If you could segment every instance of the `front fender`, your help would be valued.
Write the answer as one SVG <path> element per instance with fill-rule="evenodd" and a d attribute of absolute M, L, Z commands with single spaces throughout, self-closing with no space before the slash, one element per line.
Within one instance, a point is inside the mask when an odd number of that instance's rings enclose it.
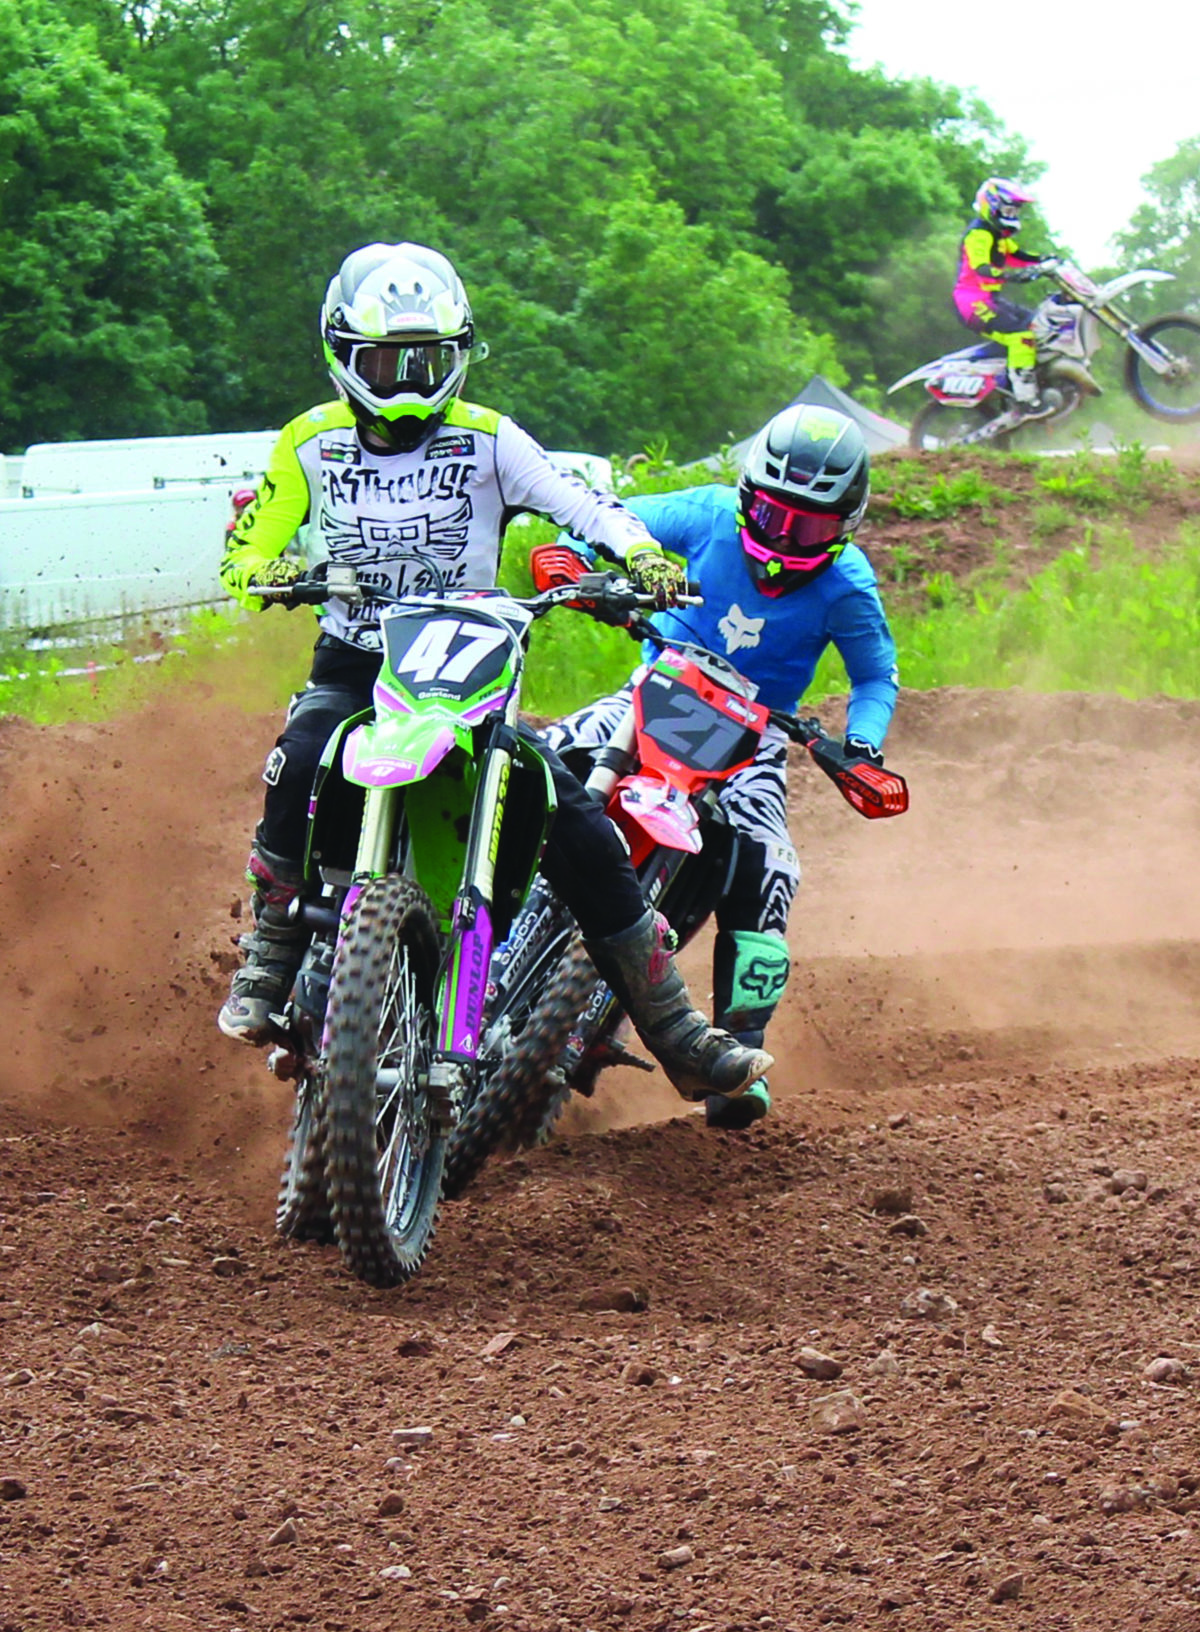
<path fill-rule="evenodd" d="M 427 778 L 450 750 L 456 746 L 470 752 L 473 733 L 454 715 L 432 710 L 416 715 L 392 715 L 372 723 L 362 724 L 347 737 L 343 754 L 343 773 L 348 781 L 367 788 L 402 786 Z"/>
<path fill-rule="evenodd" d="M 699 819 L 691 802 L 682 790 L 654 777 L 634 775 L 623 780 L 618 789 L 619 806 L 626 817 L 650 837 L 654 844 L 692 854 L 699 854 L 702 847 Z"/>
<path fill-rule="evenodd" d="M 1175 275 L 1160 271 L 1148 269 L 1139 269 L 1118 276 L 1098 288 L 1099 303 L 1104 304 L 1115 299 L 1132 287 L 1169 281 L 1174 281 Z"/>

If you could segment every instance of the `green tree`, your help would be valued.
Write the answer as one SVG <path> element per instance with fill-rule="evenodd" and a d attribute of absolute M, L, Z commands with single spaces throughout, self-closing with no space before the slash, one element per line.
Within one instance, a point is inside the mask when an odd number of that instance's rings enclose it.
<path fill-rule="evenodd" d="M 1122 265 L 1127 268 L 1147 266 L 1174 273 L 1178 282 L 1160 287 L 1146 305 L 1159 310 L 1178 307 L 1200 299 L 1200 135 L 1181 143 L 1174 154 L 1153 167 L 1142 180 L 1147 199 L 1134 214 L 1126 231 L 1118 237 Z"/>
<path fill-rule="evenodd" d="M 721 256 L 711 227 L 687 223 L 680 205 L 633 196 L 612 207 L 597 252 L 584 269 L 574 308 L 560 314 L 481 291 L 481 319 L 494 337 L 494 356 L 478 386 L 491 398 L 494 386 L 532 430 L 570 446 L 627 449 L 666 439 L 677 459 L 697 458 L 752 431 L 818 369 L 844 383 L 831 340 L 793 316 L 785 273 L 742 248 Z"/>
<path fill-rule="evenodd" d="M 166 147 L 162 110 L 153 99 L 107 68 L 98 55 L 94 31 L 62 22 L 42 0 L 0 0 L 0 426 L 0 444 L 10 450 L 41 439 L 204 430 L 230 389 L 217 296 L 220 268 L 198 197 L 182 179 Z"/>

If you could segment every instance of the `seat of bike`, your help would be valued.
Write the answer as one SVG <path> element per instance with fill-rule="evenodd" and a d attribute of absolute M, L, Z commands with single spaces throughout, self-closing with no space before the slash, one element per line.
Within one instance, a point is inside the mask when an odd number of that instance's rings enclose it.
<path fill-rule="evenodd" d="M 957 360 L 966 361 L 976 361 L 1006 356 L 1006 348 L 998 341 L 988 340 L 944 355 L 941 361 L 948 362 Z"/>

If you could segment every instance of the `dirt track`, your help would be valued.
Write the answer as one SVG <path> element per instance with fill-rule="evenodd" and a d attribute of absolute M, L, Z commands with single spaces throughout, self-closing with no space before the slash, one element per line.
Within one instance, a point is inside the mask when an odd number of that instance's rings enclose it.
<path fill-rule="evenodd" d="M 231 737 L 218 713 L 153 712 L 100 728 L 0 728 L 0 792 L 6 814 L 0 897 L 0 1632 L 76 1627 L 383 1631 L 441 1627 L 779 1629 L 861 1624 L 950 1632 L 1007 1626 L 1200 1632 L 1200 1458 L 1195 1429 L 1200 1141 L 1200 773 L 1193 761 L 1200 706 L 947 694 L 903 699 L 890 751 L 913 785 L 914 811 L 897 824 L 861 823 L 814 772 L 797 774 L 796 833 L 807 877 L 792 923 L 796 972 L 774 1035 L 779 1115 L 747 1136 L 708 1135 L 658 1079 L 617 1078 L 549 1149 L 501 1166 L 445 1217 L 427 1274 L 405 1293 L 372 1294 L 347 1279 L 332 1252 L 276 1245 L 269 1224 L 287 1094 L 214 1030 L 267 721 Z M 806 1347 L 840 1363 L 836 1379 L 806 1374 Z M 415 1426 L 433 1430 L 424 1448 L 393 1438 Z"/>

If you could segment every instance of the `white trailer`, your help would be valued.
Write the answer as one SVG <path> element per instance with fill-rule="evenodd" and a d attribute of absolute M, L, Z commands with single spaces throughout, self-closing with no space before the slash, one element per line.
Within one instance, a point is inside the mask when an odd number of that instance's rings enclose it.
<path fill-rule="evenodd" d="M 217 574 L 234 491 L 257 485 L 278 433 L 267 431 L 239 434 L 42 444 L 32 446 L 23 457 L 7 456 L 0 471 L 0 626 L 25 630 L 44 629 L 86 621 L 152 616 L 225 600 Z"/>

